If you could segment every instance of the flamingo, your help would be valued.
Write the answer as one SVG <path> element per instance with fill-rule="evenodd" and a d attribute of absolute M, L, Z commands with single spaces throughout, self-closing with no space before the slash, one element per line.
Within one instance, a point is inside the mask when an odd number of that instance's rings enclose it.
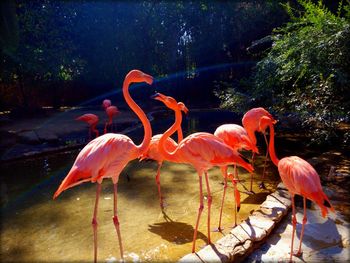
<path fill-rule="evenodd" d="M 105 109 L 107 116 L 108 114 L 108 120 L 105 124 L 104 130 L 104 134 L 108 133 L 107 132 L 107 127 L 112 125 L 112 121 L 114 116 L 118 114 L 119 112 L 118 108 L 115 106 L 109 106 Z"/>
<path fill-rule="evenodd" d="M 197 232 L 200 219 L 203 208 L 202 175 L 205 175 L 206 184 L 208 199 L 207 197 L 208 215 L 207 223 L 208 235 L 208 243 L 211 244 L 210 233 L 210 211 L 212 200 L 207 171 L 214 166 L 225 166 L 236 163 L 252 173 L 253 167 L 242 159 L 238 153 L 233 151 L 231 147 L 227 146 L 221 139 L 212 134 L 203 132 L 198 132 L 190 135 L 183 139 L 173 151 L 169 152 L 166 147 L 166 140 L 180 127 L 182 120 L 181 110 L 176 100 L 170 97 L 164 97 L 156 93 L 153 98 L 162 102 L 169 108 L 175 111 L 175 122 L 162 136 L 159 141 L 158 149 L 161 154 L 169 161 L 177 163 L 184 163 L 191 164 L 197 171 L 199 178 L 200 202 L 193 239 L 192 250 L 193 254 L 195 251 L 195 244 L 197 236 Z"/>
<path fill-rule="evenodd" d="M 221 139 L 229 146 L 235 151 L 242 150 L 240 149 L 250 150 L 259 154 L 257 146 L 251 142 L 246 131 L 242 126 L 235 124 L 224 124 L 215 129 L 214 135 Z M 224 187 L 220 211 L 218 230 L 222 232 L 221 224 L 222 214 L 227 185 L 227 180 L 226 175 L 227 171 L 227 167 L 222 167 L 222 171 L 224 179 Z M 237 208 L 234 212 L 235 216 L 235 220 L 234 227 L 237 223 L 236 219 L 237 217 L 236 213 L 240 210 L 240 206 L 236 204 L 241 201 L 235 199 L 236 203 L 235 207 Z M 232 181 L 234 185 L 234 189 L 237 189 L 236 185 L 237 181 L 236 182 Z M 234 165 L 235 174 L 237 172 L 236 165 Z M 239 196 L 236 193 L 235 196 Z M 238 174 L 235 176 L 238 177 Z"/>
<path fill-rule="evenodd" d="M 131 83 L 145 82 L 149 84 L 153 83 L 153 77 L 138 70 L 132 70 L 126 76 L 123 85 L 123 94 L 127 103 L 140 119 L 144 127 L 144 137 L 141 145 L 135 145 L 133 141 L 128 137 L 122 134 L 115 134 L 111 133 L 105 134 L 93 140 L 83 148 L 77 157 L 71 169 L 58 188 L 53 197 L 54 200 L 65 190 L 85 182 L 97 182 L 96 193 L 96 198 L 92 222 L 94 237 L 94 262 L 97 262 L 97 214 L 99 197 L 101 189 L 101 184 L 104 178 L 111 178 L 113 183 L 114 195 L 114 213 L 113 220 L 118 238 L 121 257 L 123 260 L 123 250 L 118 218 L 117 211 L 117 185 L 120 173 L 129 162 L 144 153 L 149 146 L 152 134 L 151 126 L 145 114 L 130 96 L 128 89 Z"/>
<path fill-rule="evenodd" d="M 104 101 L 103 99 L 102 106 L 105 110 L 110 106 L 112 106 L 111 100 L 107 99 L 105 99 Z"/>
<path fill-rule="evenodd" d="M 161 209 L 163 210 L 164 206 L 163 201 L 163 197 L 161 193 L 160 178 L 160 170 L 165 159 L 165 157 L 160 153 L 158 149 L 159 141 L 161 137 L 164 134 L 157 134 L 152 137 L 150 145 L 148 149 L 144 154 L 140 156 L 140 161 L 144 159 L 148 159 L 155 160 L 158 164 L 157 172 L 155 177 L 158 190 L 158 193 L 160 204 Z M 169 151 L 173 151 L 177 146 L 178 145 L 174 140 L 169 137 L 166 141 L 166 146 L 165 146 Z M 188 112 L 188 110 L 184 103 L 178 101 L 178 105 L 181 111 L 183 111 L 186 115 Z M 181 125 L 177 131 L 178 137 L 178 142 L 179 142 L 183 139 L 183 135 L 181 127 Z M 166 102 L 172 98 L 170 96 L 163 100 Z M 158 93 L 160 97 L 161 96 L 165 98 L 166 96 L 160 93 Z"/>
<path fill-rule="evenodd" d="M 85 114 L 76 118 L 76 120 L 83 121 L 89 124 L 89 141 L 91 138 L 91 134 L 93 131 L 96 135 L 97 138 L 99 136 L 99 132 L 96 128 L 97 124 L 99 120 L 98 116 L 94 114 L 88 113 L 89 114 Z"/>
<path fill-rule="evenodd" d="M 329 209 L 334 213 L 334 209 L 325 193 L 323 192 L 319 176 L 313 166 L 303 159 L 297 156 L 284 157 L 280 161 L 275 154 L 274 139 L 274 120 L 265 116 L 260 119 L 260 127 L 263 131 L 269 126 L 270 132 L 269 153 L 272 161 L 277 167 L 282 181 L 290 193 L 292 201 L 292 224 L 293 228 L 292 233 L 290 261 L 292 261 L 293 252 L 294 236 L 297 222 L 295 212 L 294 196 L 297 194 L 303 196 L 303 201 L 304 215 L 302 221 L 302 227 L 300 237 L 300 242 L 298 250 L 294 255 L 299 257 L 302 253 L 301 246 L 304 232 L 304 228 L 307 221 L 306 206 L 306 199 L 313 201 L 321 208 L 322 217 L 326 217 Z"/>
<path fill-rule="evenodd" d="M 246 112 L 242 118 L 242 122 L 243 126 L 247 132 L 252 144 L 256 146 L 257 142 L 256 135 L 255 137 L 255 132 L 262 132 L 264 136 L 264 137 L 267 147 L 264 163 L 262 179 L 262 181 L 258 188 L 261 188 L 266 189 L 266 188 L 263 181 L 264 180 L 266 163 L 267 162 L 268 148 L 268 142 L 266 137 L 265 130 L 261 130 L 260 126 L 259 125 L 260 119 L 263 117 L 268 117 L 272 120 L 274 124 L 277 122 L 273 117 L 268 111 L 261 107 L 257 108 L 253 108 Z M 251 174 L 250 191 L 252 193 L 253 174 Z M 254 163 L 255 153 L 256 152 L 253 152 L 252 159 L 252 163 Z"/>

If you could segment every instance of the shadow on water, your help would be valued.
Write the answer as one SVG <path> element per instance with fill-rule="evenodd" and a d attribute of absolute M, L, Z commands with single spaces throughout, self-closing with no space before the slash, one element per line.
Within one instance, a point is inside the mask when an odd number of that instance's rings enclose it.
<path fill-rule="evenodd" d="M 162 222 L 149 225 L 149 231 L 158 235 L 162 238 L 172 243 L 179 244 L 183 244 L 192 242 L 194 230 L 193 226 L 183 222 L 174 222 L 163 210 L 163 217 L 166 222 Z M 197 239 L 201 239 L 207 242 L 207 238 L 202 232 L 198 231 L 197 234 Z"/>
<path fill-rule="evenodd" d="M 44 259 L 48 262 L 67 261 L 92 261 L 92 236 L 91 221 L 95 198 L 95 185 L 86 183 L 64 192 L 56 200 L 52 200 L 52 196 L 61 181 L 66 175 L 78 154 L 78 150 L 74 150 L 1 165 L 1 244 L 1 260 L 17 262 L 34 262 Z M 126 251 L 139 255 L 142 260 L 157 261 L 175 261 L 185 254 L 190 252 L 199 201 L 198 194 L 198 176 L 193 168 L 188 165 L 175 164 L 164 162 L 161 171 L 161 187 L 167 205 L 163 214 L 160 209 L 155 178 L 158 163 L 134 160 L 121 173 L 118 185 L 118 213 L 120 218 L 123 243 Z M 111 181 L 107 179 L 103 181 L 98 214 L 99 230 L 99 259 L 114 257 L 118 258 L 118 252 L 114 226 L 111 219 L 113 212 L 113 189 Z M 184 121 L 184 135 L 197 131 L 213 132 L 216 127 L 226 122 L 239 123 L 235 114 L 223 111 L 210 110 L 206 111 L 194 111 Z M 253 188 L 256 195 L 248 196 L 241 192 L 242 206 L 238 215 L 239 222 L 245 219 L 253 209 L 257 209 L 259 204 L 264 201 L 268 193 L 257 188 L 261 178 L 261 166 L 265 154 L 261 154 L 256 161 L 258 168 L 255 174 Z M 209 171 L 210 184 L 213 196 L 212 213 L 212 227 L 217 225 L 223 187 L 220 169 L 215 168 Z M 233 189 L 229 185 L 223 213 L 223 229 L 229 229 L 233 222 Z M 164 132 L 174 119 L 168 120 L 170 113 L 166 112 L 152 122 L 156 132 Z M 206 244 L 206 205 L 199 226 L 197 245 L 198 248 Z M 266 180 L 267 189 L 273 191 L 279 181 L 274 165 L 269 165 Z M 143 129 L 137 129 L 128 134 L 131 138 L 143 139 Z M 246 185 L 250 182 L 250 175 L 241 169 L 239 171 L 242 182 Z M 213 241 L 222 237 L 222 233 L 213 233 Z M 245 191 L 240 184 L 239 191 Z M 126 175 L 131 178 L 128 182 Z"/>
<path fill-rule="evenodd" d="M 263 203 L 266 199 L 267 195 L 271 194 L 268 192 L 259 192 L 252 195 L 248 195 L 245 199 L 241 200 L 241 204 L 259 204 Z"/>

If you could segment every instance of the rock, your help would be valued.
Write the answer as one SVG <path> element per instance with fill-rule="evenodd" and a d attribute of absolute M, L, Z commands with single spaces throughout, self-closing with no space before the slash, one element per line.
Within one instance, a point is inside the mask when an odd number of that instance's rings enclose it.
<path fill-rule="evenodd" d="M 282 217 L 283 213 L 283 211 L 282 210 L 272 209 L 268 208 L 260 207 L 261 208 L 257 210 L 252 213 L 252 215 L 265 217 L 270 219 L 274 221 L 275 222 L 279 222 Z"/>
<path fill-rule="evenodd" d="M 252 215 L 248 217 L 247 221 L 253 226 L 255 226 L 264 230 L 268 233 L 272 232 L 271 231 L 274 227 L 276 222 L 268 218 L 263 216 L 259 216 L 257 213 L 256 215 Z"/>
<path fill-rule="evenodd" d="M 271 196 L 275 198 L 275 199 L 283 204 L 288 208 L 291 207 L 291 198 L 289 192 L 287 191 L 282 190 L 278 189 L 278 190 L 270 195 Z"/>
<path fill-rule="evenodd" d="M 261 207 L 267 208 L 280 210 L 285 211 L 289 208 L 288 206 L 282 203 L 274 197 L 270 195 L 266 197 L 266 199 L 261 205 Z"/>
<path fill-rule="evenodd" d="M 190 254 L 188 254 L 181 258 L 178 262 L 179 263 L 188 263 L 193 262 L 200 263 L 204 262 L 196 255 L 198 254 L 192 253 Z"/>
<path fill-rule="evenodd" d="M 241 228 L 239 224 L 238 226 L 237 226 L 230 231 L 231 234 L 234 235 L 237 239 L 241 241 L 241 243 L 244 243 L 247 239 L 251 238 L 250 237 L 247 232 L 242 229 L 242 226 Z"/>
<path fill-rule="evenodd" d="M 57 143 L 59 140 L 58 136 L 54 133 L 50 131 L 44 130 L 38 130 L 37 133 L 37 135 L 40 141 L 44 142 L 53 143 Z"/>
<path fill-rule="evenodd" d="M 200 250 L 197 254 L 199 258 L 201 261 L 199 262 L 229 262 L 229 258 L 226 254 L 224 250 L 220 249 L 219 246 L 217 247 L 214 245 L 207 245 L 206 247 Z"/>
<path fill-rule="evenodd" d="M 288 191 L 286 190 L 288 189 L 284 186 L 283 182 L 281 182 L 277 185 L 277 189 L 284 190 Z"/>
<path fill-rule="evenodd" d="M 244 231 L 248 234 L 250 238 L 248 238 L 254 242 L 260 241 L 264 238 L 266 237 L 267 233 L 265 230 L 255 226 L 251 224 L 251 223 L 248 218 L 247 220 L 246 220 L 238 226 L 242 228 L 243 232 Z"/>
<path fill-rule="evenodd" d="M 31 130 L 32 131 L 27 131 L 21 132 L 17 134 L 20 142 L 26 144 L 40 144 L 40 141 L 35 131 Z"/>

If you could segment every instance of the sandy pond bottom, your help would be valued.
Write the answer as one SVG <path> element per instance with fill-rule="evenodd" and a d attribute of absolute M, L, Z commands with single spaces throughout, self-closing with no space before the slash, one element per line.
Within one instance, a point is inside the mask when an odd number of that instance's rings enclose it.
<path fill-rule="evenodd" d="M 3 204 L 1 238 L 1 262 L 56 262 L 93 261 L 93 235 L 91 222 L 95 198 L 95 185 L 88 183 L 67 190 L 56 200 L 52 200 L 52 195 L 73 161 L 75 154 L 71 153 L 68 163 L 66 159 L 59 164 L 49 164 L 53 160 L 44 157 L 36 160 L 34 166 L 21 164 L 21 177 L 13 164 L 2 171 L 2 199 Z M 199 202 L 198 176 L 192 168 L 186 165 L 166 163 L 162 167 L 161 180 L 162 190 L 167 205 L 163 214 L 160 209 L 155 178 L 157 164 L 153 162 L 142 162 L 134 161 L 129 164 L 121 175 L 118 187 L 118 210 L 126 261 L 175 261 L 191 251 L 193 233 Z M 98 214 L 98 260 L 102 262 L 119 262 L 120 257 L 117 237 L 112 219 L 113 213 L 113 190 L 111 180 L 105 180 L 102 185 L 102 189 Z M 248 217 L 249 213 L 263 202 L 268 192 L 274 190 L 278 182 L 274 172 L 269 171 L 266 187 L 269 190 L 261 191 L 255 183 L 253 189 L 257 195 L 246 195 L 242 186 L 238 185 L 241 195 L 241 209 L 238 215 L 238 222 Z M 209 171 L 210 183 L 213 198 L 211 228 L 217 227 L 221 200 L 223 190 L 222 177 L 219 169 L 215 168 Z M 224 233 L 212 232 L 212 242 L 216 241 L 229 231 L 234 219 L 233 212 L 234 203 L 232 186 L 230 185 L 227 192 L 223 216 Z M 197 250 L 204 246 L 208 240 L 206 227 L 207 211 L 205 198 L 205 206 L 200 223 L 197 244 Z M 240 177 L 248 185 L 250 175 L 241 170 Z M 35 166 L 45 167 L 47 173 L 37 172 Z M 25 173 L 32 178 L 37 173 L 37 179 L 21 179 Z M 130 182 L 126 178 L 126 174 L 131 178 Z M 258 160 L 261 166 L 262 159 Z"/>

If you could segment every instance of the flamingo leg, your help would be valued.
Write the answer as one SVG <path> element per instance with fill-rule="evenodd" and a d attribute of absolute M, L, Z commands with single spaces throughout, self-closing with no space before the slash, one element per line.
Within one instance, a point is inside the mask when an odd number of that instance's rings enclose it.
<path fill-rule="evenodd" d="M 305 225 L 307 221 L 306 206 L 306 199 L 304 196 L 303 198 L 304 214 L 302 222 L 302 226 L 300 238 L 300 242 L 298 250 L 296 254 L 294 255 L 299 256 L 303 255 L 302 254 L 301 246 L 302 244 L 302 240 L 303 238 Z"/>
<path fill-rule="evenodd" d="M 238 196 L 237 189 L 237 182 L 236 184 L 233 180 L 234 196 L 235 201 L 234 210 L 234 227 L 237 226 L 237 212 L 239 211 L 240 207 L 239 203 L 238 205 L 238 199 L 237 201 Z M 234 165 L 234 168 L 235 178 L 238 178 L 238 173 L 236 165 Z"/>
<path fill-rule="evenodd" d="M 206 185 L 207 189 L 207 198 L 208 214 L 207 222 L 208 238 L 208 244 L 211 244 L 210 231 L 210 216 L 212 200 L 212 196 L 211 195 L 209 181 L 207 172 L 205 172 Z"/>
<path fill-rule="evenodd" d="M 163 210 L 164 209 L 163 198 L 162 194 L 161 193 L 160 176 L 160 171 L 162 166 L 162 162 L 159 162 L 158 165 L 157 173 L 155 178 L 158 189 L 159 200 L 161 209 Z"/>
<path fill-rule="evenodd" d="M 226 172 L 223 171 L 224 183 L 222 199 L 221 203 L 219 219 L 218 231 L 220 231 L 220 232 L 224 229 L 222 228 L 221 227 L 222 213 L 223 209 L 225 196 L 227 187 L 227 176 Z M 226 169 L 225 169 L 226 171 L 228 170 Z"/>
<path fill-rule="evenodd" d="M 252 191 L 253 177 L 253 172 L 251 172 L 250 175 L 251 179 L 250 184 L 250 192 L 254 192 Z M 253 152 L 252 155 L 252 166 L 253 166 L 255 159 L 255 152 Z"/>
<path fill-rule="evenodd" d="M 96 263 L 97 261 L 97 224 L 97 214 L 99 201 L 99 197 L 101 190 L 101 184 L 97 183 L 96 192 L 96 197 L 94 211 L 92 222 L 93 231 L 94 235 L 94 262 Z"/>
<path fill-rule="evenodd" d="M 267 156 L 268 158 L 269 148 L 269 143 L 266 137 L 266 133 L 265 132 L 263 133 L 264 137 L 267 147 L 264 163 L 263 169 L 262 180 L 262 181 L 259 186 L 260 189 L 266 189 L 265 185 L 264 184 L 264 179 L 266 170 Z"/>
<path fill-rule="evenodd" d="M 195 245 L 197 237 L 197 232 L 200 219 L 201 215 L 202 212 L 204 207 L 203 204 L 203 200 L 202 183 L 202 174 L 199 173 L 199 180 L 200 198 L 200 205 L 198 211 L 197 219 L 195 228 L 194 233 L 193 239 L 192 252 L 193 254 L 195 251 Z"/>
<path fill-rule="evenodd" d="M 294 199 L 294 195 L 292 195 L 292 225 L 293 229 L 292 230 L 292 236 L 291 247 L 290 258 L 290 262 L 292 262 L 293 250 L 294 238 L 296 227 L 297 222 L 296 217 L 295 206 Z"/>
<path fill-rule="evenodd" d="M 115 183 L 113 184 L 114 190 L 114 213 L 113 220 L 117 234 L 119 243 L 120 253 L 122 261 L 124 259 L 123 255 L 123 251 L 122 240 L 119 226 L 119 222 L 117 212 L 117 183 Z"/>
<path fill-rule="evenodd" d="M 108 123 L 106 121 L 104 128 L 104 134 L 108 133 L 107 132 L 107 127 Z"/>

